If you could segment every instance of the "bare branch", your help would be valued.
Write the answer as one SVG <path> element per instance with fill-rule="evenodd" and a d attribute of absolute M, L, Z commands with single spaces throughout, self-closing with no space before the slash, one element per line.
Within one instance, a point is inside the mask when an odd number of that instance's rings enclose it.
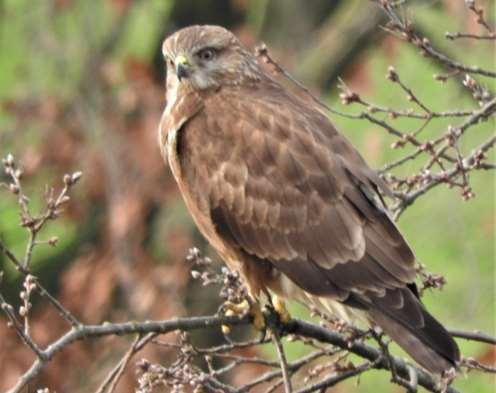
<path fill-rule="evenodd" d="M 494 71 L 484 69 L 478 66 L 471 66 L 463 64 L 451 58 L 435 49 L 427 38 L 420 36 L 414 29 L 411 23 L 399 17 L 396 13 L 394 4 L 389 0 L 375 0 L 385 12 L 390 19 L 389 27 L 393 32 L 397 32 L 401 38 L 413 44 L 420 49 L 423 53 L 447 67 L 451 70 L 455 70 L 467 73 L 477 74 L 493 78 L 496 77 L 496 72 Z"/>
<path fill-rule="evenodd" d="M 481 40 L 496 40 L 496 34 L 492 33 L 486 35 L 482 35 L 467 33 L 463 33 L 459 32 L 453 33 L 447 32 L 445 35 L 447 39 L 453 40 L 463 38 Z"/>
<path fill-rule="evenodd" d="M 477 331 L 472 332 L 468 332 L 460 330 L 453 329 L 449 329 L 449 332 L 452 336 L 462 338 L 468 340 L 481 342 L 496 345 L 496 337 L 491 336 L 487 334 Z"/>
<path fill-rule="evenodd" d="M 23 326 L 21 322 L 16 317 L 14 309 L 11 305 L 7 303 L 4 297 L 0 294 L 0 307 L 8 318 L 10 322 L 10 326 L 15 329 L 16 332 L 22 340 L 36 355 L 40 361 L 45 361 L 47 358 L 46 354 L 39 347 L 31 338 L 28 332 L 25 331 Z"/>
<path fill-rule="evenodd" d="M 298 393 L 310 393 L 316 391 L 323 391 L 328 388 L 334 386 L 339 383 L 345 380 L 361 374 L 366 371 L 374 367 L 378 361 L 373 362 L 366 362 L 359 366 L 351 368 L 351 369 L 338 374 L 339 375 L 333 375 L 321 381 L 306 388 L 301 389 L 296 392 Z"/>
<path fill-rule="evenodd" d="M 139 334 L 135 339 L 130 347 L 123 357 L 114 368 L 107 376 L 100 386 L 95 393 L 110 393 L 114 392 L 118 382 L 122 375 L 131 358 L 135 354 L 141 349 L 157 335 L 154 333 L 149 333 L 146 337 L 142 338 Z"/>
<path fill-rule="evenodd" d="M 288 365 L 284 351 L 284 349 L 280 339 L 279 334 L 275 328 L 271 333 L 273 337 L 273 341 L 276 347 L 281 367 L 285 390 L 285 393 L 292 393 L 291 377 L 288 370 Z"/>
<path fill-rule="evenodd" d="M 73 328 L 42 351 L 40 351 L 41 357 L 36 360 L 25 374 L 21 376 L 15 386 L 7 392 L 12 393 L 21 392 L 24 387 L 38 375 L 47 364 L 47 360 L 50 359 L 67 346 L 77 341 L 89 338 L 103 337 L 110 335 L 119 335 L 134 334 L 145 335 L 149 333 L 165 334 L 176 330 L 187 331 L 210 328 L 219 328 L 222 324 L 236 326 L 234 325 L 246 324 L 250 322 L 250 318 L 240 319 L 236 317 L 227 317 L 209 316 L 207 317 L 202 317 L 180 318 L 162 321 L 150 321 L 138 323 L 131 322 L 111 324 L 109 323 L 101 325 L 82 325 L 78 328 Z"/>

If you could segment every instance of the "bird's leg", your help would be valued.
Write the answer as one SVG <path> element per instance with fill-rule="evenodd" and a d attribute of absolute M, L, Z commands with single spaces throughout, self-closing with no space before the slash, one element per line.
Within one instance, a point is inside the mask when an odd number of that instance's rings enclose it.
<path fill-rule="evenodd" d="M 271 295 L 267 290 L 265 293 L 268 299 L 269 304 L 265 308 L 264 312 L 266 321 L 268 321 L 267 325 L 272 325 L 280 328 L 291 320 L 291 317 L 287 309 L 284 301 L 275 294 Z"/>
<path fill-rule="evenodd" d="M 287 310 L 285 302 L 280 298 L 276 295 L 274 295 L 272 299 L 272 304 L 274 308 L 274 309 L 278 315 L 281 322 L 284 323 L 288 323 L 291 319 L 291 317 L 289 311 Z"/>
<path fill-rule="evenodd" d="M 260 331 L 264 331 L 266 327 L 265 319 L 261 308 L 259 302 L 255 302 L 251 305 L 250 312 L 250 313 L 253 317 L 253 324 L 256 329 Z"/>
<path fill-rule="evenodd" d="M 238 316 L 241 318 L 250 315 L 253 319 L 253 325 L 257 331 L 261 331 L 264 336 L 268 327 L 278 328 L 290 321 L 291 317 L 286 307 L 285 302 L 276 295 L 271 295 L 267 292 L 265 292 L 269 303 L 264 307 L 263 311 L 258 301 L 249 296 L 239 303 L 228 301 L 222 304 L 220 311 L 226 316 Z M 231 327 L 227 325 L 221 325 L 222 332 L 226 335 L 230 334 L 231 330 Z"/>

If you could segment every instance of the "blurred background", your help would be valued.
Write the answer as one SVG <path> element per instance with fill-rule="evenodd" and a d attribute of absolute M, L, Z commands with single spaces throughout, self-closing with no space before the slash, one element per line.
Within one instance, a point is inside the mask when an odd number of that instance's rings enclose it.
<path fill-rule="evenodd" d="M 265 41 L 275 59 L 331 106 L 349 113 L 355 108 L 341 107 L 336 86 L 338 76 L 370 102 L 399 109 L 412 107 L 401 92 L 385 81 L 386 68 L 391 64 L 418 96 L 436 110 L 473 107 L 472 98 L 454 81 L 436 82 L 432 75 L 444 71 L 383 30 L 384 16 L 372 2 L 361 0 L 313 0 L 309 1 L 263 0 L 97 0 L 0 0 L 0 156 L 12 153 L 23 164 L 25 185 L 33 210 L 42 206 L 45 184 L 60 186 L 63 174 L 81 169 L 84 175 L 63 217 L 51 224 L 41 237 L 59 236 L 57 247 L 41 246 L 36 249 L 33 270 L 53 293 L 76 315 L 86 323 L 168 318 L 173 316 L 213 314 L 220 303 L 215 291 L 198 287 L 190 278 L 189 266 L 183 261 L 189 247 L 195 246 L 212 255 L 190 219 L 168 169 L 162 161 L 157 144 L 157 125 L 165 104 L 164 69 L 160 47 L 165 36 L 186 25 L 206 23 L 219 24 L 233 30 L 248 47 Z M 432 272 L 444 274 L 448 281 L 442 292 L 427 292 L 423 299 L 429 309 L 448 327 L 495 333 L 495 176 L 488 171 L 474 173 L 471 179 L 476 198 L 464 203 L 458 192 L 439 186 L 408 209 L 398 223 L 421 261 Z M 129 345 L 130 338 L 107 338 L 75 344 L 57 356 L 39 379 L 40 386 L 49 386 L 58 392 L 92 392 Z M 494 69 L 494 42 L 451 42 L 444 38 L 445 31 L 472 31 L 478 28 L 462 1 L 408 1 L 405 12 L 434 44 L 456 59 Z M 392 137 L 368 122 L 333 116 L 332 121 L 352 140 L 373 167 L 379 168 L 404 152 L 391 150 Z M 0 389 L 10 387 L 31 363 L 34 357 L 0 318 Z M 19 256 L 24 251 L 27 233 L 19 225 L 18 210 L 13 196 L 5 192 L 0 193 L 0 236 Z M 68 328 L 44 302 L 37 303 L 32 312 L 32 333 L 41 344 L 49 342 Z M 389 384 L 389 375 L 374 370 L 361 376 L 359 385 L 354 380 L 332 388 L 333 392 L 368 391 L 395 392 L 403 389 Z M 0 290 L 13 303 L 18 305 L 22 282 L 10 264 L 0 254 L 0 269 L 6 273 Z M 474 373 L 458 379 L 454 385 L 467 392 L 493 392 L 494 378 Z M 459 341 L 464 354 L 493 365 L 496 355 L 492 347 Z M 467 150 L 494 132 L 494 118 L 473 130 L 465 140 Z M 169 359 L 167 349 L 150 346 L 140 356 L 166 364 Z M 129 367 L 117 391 L 132 391 L 136 385 L 134 367 Z M 240 384 L 261 372 L 255 365 L 230 377 Z M 307 350 L 301 345 L 286 344 L 290 360 Z M 448 122 L 441 120 L 430 123 L 433 134 L 445 131 Z M 205 344 L 221 341 L 220 333 L 194 339 Z M 399 170 L 405 173 L 417 170 L 420 164 L 413 161 Z M 494 1 L 479 1 L 487 8 L 489 17 L 494 14 Z M 412 122 L 395 119 L 397 127 L 407 131 Z M 305 311 L 294 306 L 293 314 L 304 317 Z"/>

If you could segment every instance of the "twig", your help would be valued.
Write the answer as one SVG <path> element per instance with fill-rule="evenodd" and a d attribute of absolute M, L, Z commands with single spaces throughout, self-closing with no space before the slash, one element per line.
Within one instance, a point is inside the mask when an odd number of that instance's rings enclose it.
<path fill-rule="evenodd" d="M 278 355 L 284 382 L 285 393 L 292 393 L 291 377 L 288 370 L 288 365 L 285 354 L 283 346 L 281 342 L 279 334 L 276 329 L 271 330 L 273 341 L 276 347 Z"/>
<path fill-rule="evenodd" d="M 401 19 L 396 13 L 390 1 L 386 0 L 376 0 L 379 5 L 389 17 L 391 21 L 390 26 L 393 31 L 400 33 L 400 37 L 413 44 L 430 57 L 448 67 L 449 69 L 461 71 L 467 73 L 477 74 L 489 77 L 496 77 L 496 72 L 484 69 L 478 66 L 471 66 L 463 64 L 449 57 L 433 48 L 428 39 L 419 36 L 408 22 Z"/>
<path fill-rule="evenodd" d="M 394 193 L 401 201 L 393 207 L 394 215 L 394 219 L 397 220 L 402 213 L 403 213 L 407 206 L 411 205 L 415 200 L 426 193 L 431 189 L 447 181 L 447 180 L 460 173 L 461 171 L 471 169 L 471 168 L 479 155 L 491 148 L 496 144 L 496 136 L 485 142 L 473 151 L 474 152 L 464 159 L 461 166 L 457 166 L 452 169 L 437 175 L 431 175 L 431 181 L 424 186 L 407 194 L 399 193 Z"/>
<path fill-rule="evenodd" d="M 37 277 L 34 277 L 39 294 L 47 299 L 54 307 L 58 311 L 62 318 L 69 322 L 74 328 L 78 328 L 81 326 L 81 322 L 65 307 L 52 295 L 48 292 L 44 286 L 43 287 Z"/>
<path fill-rule="evenodd" d="M 481 8 L 477 8 L 475 0 L 466 0 L 465 3 L 470 11 L 472 11 L 476 17 L 476 22 L 480 25 L 484 27 L 489 33 L 493 35 L 495 34 L 494 30 L 485 19 L 484 16 L 484 10 Z"/>
<path fill-rule="evenodd" d="M 410 366 L 408 367 L 409 375 L 409 384 L 408 389 L 410 393 L 414 393 L 417 392 L 418 386 L 418 374 L 415 368 L 414 368 Z"/>
<path fill-rule="evenodd" d="M 324 350 L 318 350 L 308 355 L 303 357 L 296 361 L 288 364 L 288 372 L 294 373 L 304 366 L 316 359 L 323 356 L 330 356 L 336 353 L 341 350 L 336 351 Z M 266 373 L 262 375 L 258 378 L 250 382 L 237 390 L 237 393 L 245 393 L 250 391 L 254 387 L 263 383 L 269 382 L 274 379 L 282 376 L 282 370 L 275 370 Z M 281 379 L 281 383 L 283 383 L 283 379 Z"/>
<path fill-rule="evenodd" d="M 3 311 L 9 320 L 11 325 L 15 330 L 18 335 L 27 346 L 35 353 L 38 358 L 38 360 L 43 362 L 49 359 L 45 352 L 40 349 L 38 345 L 34 342 L 28 333 L 26 333 L 22 324 L 17 318 L 15 314 L 14 308 L 9 304 L 6 301 L 2 294 L 0 292 L 0 307 Z"/>
<path fill-rule="evenodd" d="M 318 340 L 322 342 L 326 342 L 344 349 L 346 348 L 353 353 L 372 362 L 376 362 L 373 368 L 380 369 L 388 369 L 388 363 L 383 357 L 382 353 L 377 349 L 362 343 L 356 342 L 350 343 L 341 335 L 316 325 L 311 324 L 300 320 L 293 320 L 285 326 L 289 332 Z M 415 368 L 418 374 L 418 381 L 419 385 L 432 392 L 440 392 L 435 379 L 430 374 L 419 368 Z M 409 374 L 407 363 L 397 357 L 391 356 L 391 360 L 395 366 L 397 374 L 403 378 L 408 378 Z M 458 391 L 451 387 L 447 387 L 446 393 L 454 393 Z"/>
<path fill-rule="evenodd" d="M 485 35 L 480 35 L 476 34 L 466 33 L 457 32 L 453 33 L 447 32 L 445 35 L 447 39 L 453 40 L 463 38 L 469 39 L 484 40 L 496 40 L 496 35 L 493 33 Z"/>
<path fill-rule="evenodd" d="M 53 296 L 48 292 L 40 282 L 37 277 L 33 276 L 34 281 L 37 289 L 41 296 L 45 297 L 58 311 L 61 316 L 66 320 L 73 326 L 77 327 L 81 324 L 74 315 L 68 310 Z M 21 263 L 13 253 L 6 247 L 4 243 L 0 239 L 0 250 L 14 265 L 17 271 L 26 276 L 30 274 L 29 270 L 23 267 Z"/>
<path fill-rule="evenodd" d="M 245 325 L 251 323 L 251 318 L 247 317 L 242 319 L 235 317 L 206 316 L 200 317 L 180 318 L 162 321 L 131 322 L 99 325 L 84 325 L 78 329 L 73 328 L 49 346 L 42 352 L 47 359 L 51 359 L 57 353 L 74 342 L 84 339 L 114 335 L 137 334 L 145 335 L 149 333 L 163 334 L 178 330 L 185 331 L 212 328 L 218 328 L 222 325 Z M 380 351 L 366 344 L 358 342 L 350 342 L 346 336 L 328 330 L 320 326 L 299 320 L 292 320 L 284 327 L 289 333 L 308 338 L 312 338 L 324 343 L 328 343 L 355 354 L 374 363 L 373 368 L 382 369 L 388 369 L 388 365 Z M 8 393 L 20 392 L 46 365 L 46 361 L 37 359 L 26 373 L 21 376 L 16 385 Z M 436 381 L 431 375 L 418 368 L 414 368 L 418 374 L 418 384 L 433 392 L 438 392 Z M 402 360 L 392 355 L 391 359 L 399 376 L 405 379 L 409 377 L 408 365 Z M 449 387 L 446 393 L 455 393 L 456 389 Z"/>
<path fill-rule="evenodd" d="M 185 331 L 210 328 L 217 328 L 223 325 L 236 325 L 249 323 L 250 318 L 240 319 L 236 317 L 228 317 L 210 316 L 208 317 L 202 317 L 180 318 L 163 321 L 151 321 L 139 323 L 129 322 L 123 323 L 96 325 L 82 325 L 78 328 L 73 328 L 50 345 L 44 350 L 39 352 L 41 355 L 31 366 L 18 380 L 15 386 L 8 391 L 10 393 L 20 392 L 26 385 L 36 377 L 47 364 L 47 360 L 51 359 L 54 355 L 69 345 L 76 341 L 92 337 L 101 337 L 111 335 L 138 334 L 143 335 L 150 333 L 158 333 L 163 334 L 178 330 Z"/>
<path fill-rule="evenodd" d="M 461 362 L 461 366 L 465 366 L 466 367 L 470 370 L 471 369 L 480 370 L 489 373 L 496 373 L 496 367 L 492 367 L 487 365 L 482 364 L 473 358 L 463 358 Z"/>
<path fill-rule="evenodd" d="M 472 332 L 468 332 L 460 330 L 454 329 L 448 329 L 449 333 L 453 336 L 472 341 L 475 341 L 496 345 L 496 337 L 491 336 L 487 334 L 477 331 Z"/>
<path fill-rule="evenodd" d="M 347 379 L 351 378 L 360 374 L 374 367 L 378 361 L 372 362 L 367 361 L 361 365 L 350 370 L 328 377 L 321 381 L 306 388 L 300 389 L 295 393 L 310 393 L 318 390 L 323 391 L 328 388 L 333 386 Z"/>
<path fill-rule="evenodd" d="M 116 386 L 132 356 L 140 350 L 149 342 L 155 337 L 156 333 L 149 333 L 146 337 L 142 338 L 139 334 L 135 339 L 130 347 L 123 357 L 114 368 L 107 376 L 100 386 L 95 393 L 111 393 L 115 390 Z"/>

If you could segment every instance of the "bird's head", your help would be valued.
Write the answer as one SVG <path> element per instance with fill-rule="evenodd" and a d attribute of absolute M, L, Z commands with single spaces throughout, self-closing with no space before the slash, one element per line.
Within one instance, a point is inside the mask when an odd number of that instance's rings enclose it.
<path fill-rule="evenodd" d="M 241 84 L 248 79 L 255 80 L 259 77 L 260 70 L 256 60 L 240 43 L 238 39 L 229 31 L 219 26 L 203 25 L 196 25 L 179 30 L 165 40 L 162 47 L 162 51 L 167 65 L 167 80 L 168 88 L 173 88 L 180 84 L 185 84 L 196 90 L 202 90 L 215 89 L 225 85 Z"/>

